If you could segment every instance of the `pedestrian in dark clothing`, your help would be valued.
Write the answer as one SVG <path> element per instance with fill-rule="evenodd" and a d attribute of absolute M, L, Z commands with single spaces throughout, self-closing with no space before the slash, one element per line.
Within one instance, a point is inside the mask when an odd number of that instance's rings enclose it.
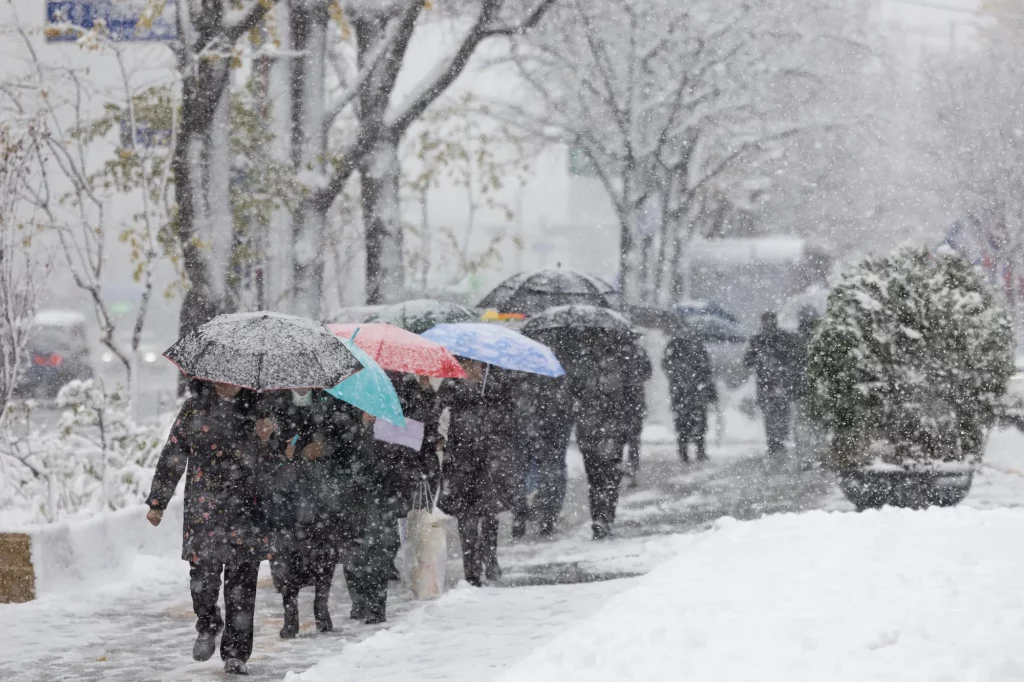
<path fill-rule="evenodd" d="M 785 451 L 785 442 L 788 438 L 790 425 L 790 409 L 799 376 L 798 341 L 794 335 L 779 328 L 775 313 L 767 312 L 762 316 L 760 330 L 752 337 L 744 359 L 745 365 L 756 373 L 757 401 L 763 414 L 769 454 L 778 454 Z"/>
<path fill-rule="evenodd" d="M 548 537 L 554 534 L 556 524 L 563 507 L 567 484 L 566 456 L 575 417 L 574 402 L 566 377 L 551 378 L 527 373 L 517 383 L 515 390 L 516 412 L 519 422 L 518 430 L 525 476 L 529 479 L 531 475 L 535 478 L 536 494 L 532 509 L 541 536 Z M 528 515 L 526 499 L 518 504 L 519 515 L 513 518 L 512 536 L 517 539 L 525 535 Z M 527 488 L 525 480 L 520 493 L 526 498 Z"/>
<path fill-rule="evenodd" d="M 271 568 L 275 589 L 283 596 L 284 624 L 279 636 L 286 639 L 295 637 L 299 629 L 298 595 L 302 587 L 315 586 L 314 615 L 317 631 L 326 632 L 333 630 L 329 609 L 330 590 L 338 557 L 340 524 L 337 514 L 340 510 L 332 492 L 335 477 L 331 461 L 337 444 L 329 433 L 333 425 L 331 414 L 339 402 L 324 391 L 281 391 L 264 394 L 259 412 L 274 421 L 277 431 L 262 448 L 261 479 L 261 499 L 273 549 Z"/>
<path fill-rule="evenodd" d="M 667 346 L 661 363 L 669 382 L 671 405 L 677 437 L 678 453 L 683 462 L 689 462 L 688 448 L 691 443 L 695 445 L 697 461 L 707 461 L 705 440 L 708 422 L 708 405 L 719 400 L 714 381 L 711 360 L 706 347 L 700 339 L 690 335 L 676 335 Z"/>
<path fill-rule="evenodd" d="M 257 496 L 257 439 L 270 438 L 271 425 L 254 419 L 252 393 L 226 384 L 214 384 L 214 390 L 205 390 L 184 402 L 159 459 L 147 503 L 150 508 L 147 518 L 154 525 L 158 525 L 182 475 L 186 475 L 182 558 L 190 563 L 190 584 L 198 634 L 192 653 L 195 660 L 208 661 L 216 649 L 216 635 L 222 628 L 221 653 L 226 673 L 246 674 L 246 663 L 252 651 L 254 610 L 259 562 L 270 554 L 269 539 L 261 527 Z M 223 619 L 217 604 L 223 575 L 225 611 Z"/>
<path fill-rule="evenodd" d="M 626 409 L 627 429 L 626 445 L 627 467 L 630 487 L 636 487 L 636 476 L 638 472 L 643 427 L 647 412 L 644 384 L 653 376 L 651 363 L 645 352 L 641 351 L 627 355 L 624 374 L 623 403 Z"/>
<path fill-rule="evenodd" d="M 596 540 L 610 536 L 615 517 L 622 472 L 623 451 L 634 423 L 627 387 L 637 374 L 630 363 L 649 362 L 643 349 L 633 341 L 602 338 L 598 333 L 597 338 L 583 348 L 573 363 L 572 387 L 578 406 L 576 429 L 577 443 L 582 454 L 588 482 L 593 535 Z"/>
<path fill-rule="evenodd" d="M 377 440 L 373 436 L 373 418 L 364 414 L 352 474 L 356 486 L 355 497 L 362 509 L 362 525 L 352 559 L 345 566 L 345 576 L 353 606 L 351 617 L 372 624 L 385 622 L 388 581 L 397 578 L 395 562 L 400 546 L 398 522 L 409 513 L 416 488 L 423 481 L 430 481 L 433 491 L 438 489 L 440 475 L 437 455 L 438 425 L 441 410 L 440 403 L 432 388 L 423 385 L 416 376 L 393 375 L 392 379 L 406 418 L 424 423 L 424 438 L 419 449 Z"/>
<path fill-rule="evenodd" d="M 484 580 L 495 581 L 502 577 L 497 555 L 498 514 L 516 507 L 522 500 L 523 470 L 519 448 L 514 444 L 515 414 L 510 408 L 508 380 L 497 371 L 472 360 L 463 360 L 462 364 L 468 376 L 466 380 L 447 381 L 441 390 L 442 404 L 451 411 L 443 468 L 444 482 L 439 507 L 457 519 L 463 558 L 465 578 L 470 585 L 479 586 Z"/>

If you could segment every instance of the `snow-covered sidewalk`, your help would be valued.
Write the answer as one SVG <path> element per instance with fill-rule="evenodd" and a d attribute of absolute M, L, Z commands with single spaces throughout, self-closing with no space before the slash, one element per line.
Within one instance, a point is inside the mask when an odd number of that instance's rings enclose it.
<path fill-rule="evenodd" d="M 750 522 L 721 519 L 712 532 L 673 538 L 678 555 L 614 597 L 594 617 L 575 626 L 496 679 L 505 682 L 620 682 L 680 679 L 692 681 L 755 680 L 788 682 L 945 680 L 1012 681 L 1024 679 L 1024 587 L 1021 576 L 1024 565 L 1024 509 L 957 509 L 915 511 L 888 509 L 855 514 L 816 512 L 773 516 Z"/>

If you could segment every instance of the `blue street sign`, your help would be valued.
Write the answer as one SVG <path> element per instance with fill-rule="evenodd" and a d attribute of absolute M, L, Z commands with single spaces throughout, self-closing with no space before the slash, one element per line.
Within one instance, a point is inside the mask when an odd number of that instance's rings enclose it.
<path fill-rule="evenodd" d="M 56 0 L 47 2 L 46 7 L 48 29 L 46 35 L 49 42 L 65 42 L 77 40 L 79 32 L 69 26 L 89 31 L 101 20 L 110 39 L 116 42 L 174 41 L 177 37 L 175 0 L 165 0 L 161 14 L 147 27 L 139 27 L 139 17 L 158 0 Z"/>

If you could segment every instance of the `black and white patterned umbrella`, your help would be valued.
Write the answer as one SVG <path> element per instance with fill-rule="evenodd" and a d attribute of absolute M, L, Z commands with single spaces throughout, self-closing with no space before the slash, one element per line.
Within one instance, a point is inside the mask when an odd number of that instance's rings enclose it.
<path fill-rule="evenodd" d="M 530 315 L 551 307 L 575 304 L 592 305 L 600 307 L 613 307 L 615 294 L 612 287 L 600 279 L 578 271 L 569 269 L 547 269 L 533 272 L 523 272 L 508 278 L 496 287 L 479 302 L 478 308 L 496 309 L 500 312 L 519 312 Z"/>
<path fill-rule="evenodd" d="M 326 326 L 314 320 L 271 312 L 252 312 L 220 315 L 180 339 L 163 354 L 189 377 L 234 385 L 255 390 L 271 390 L 332 387 L 362 368 L 361 364 Z"/>

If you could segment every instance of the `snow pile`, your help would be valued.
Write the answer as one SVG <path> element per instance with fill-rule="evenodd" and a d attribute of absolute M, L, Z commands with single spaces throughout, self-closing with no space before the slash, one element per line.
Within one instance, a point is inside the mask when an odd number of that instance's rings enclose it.
<path fill-rule="evenodd" d="M 1024 678 L 1024 593 L 1020 588 L 1020 571 L 1024 561 L 1024 510 L 978 510 L 959 508 L 918 512 L 891 509 L 854 514 L 818 512 L 770 517 L 754 522 L 719 521 L 714 532 L 675 539 L 679 554 L 608 602 L 596 616 L 574 627 L 497 679 L 507 682 L 617 682 L 684 679 L 692 682 L 727 680 L 800 681 L 1015 680 Z"/>
<path fill-rule="evenodd" d="M 129 587 L 137 583 L 142 586 L 156 574 L 164 572 L 169 561 L 179 562 L 182 526 L 182 499 L 179 494 L 172 500 L 160 526 L 154 528 L 145 519 L 147 506 L 140 504 L 82 521 L 16 528 L 16 532 L 30 534 L 37 598 L 55 597 L 78 592 L 86 585 L 91 589 L 107 584 Z M 0 532 L 11 530 L 0 527 Z"/>

